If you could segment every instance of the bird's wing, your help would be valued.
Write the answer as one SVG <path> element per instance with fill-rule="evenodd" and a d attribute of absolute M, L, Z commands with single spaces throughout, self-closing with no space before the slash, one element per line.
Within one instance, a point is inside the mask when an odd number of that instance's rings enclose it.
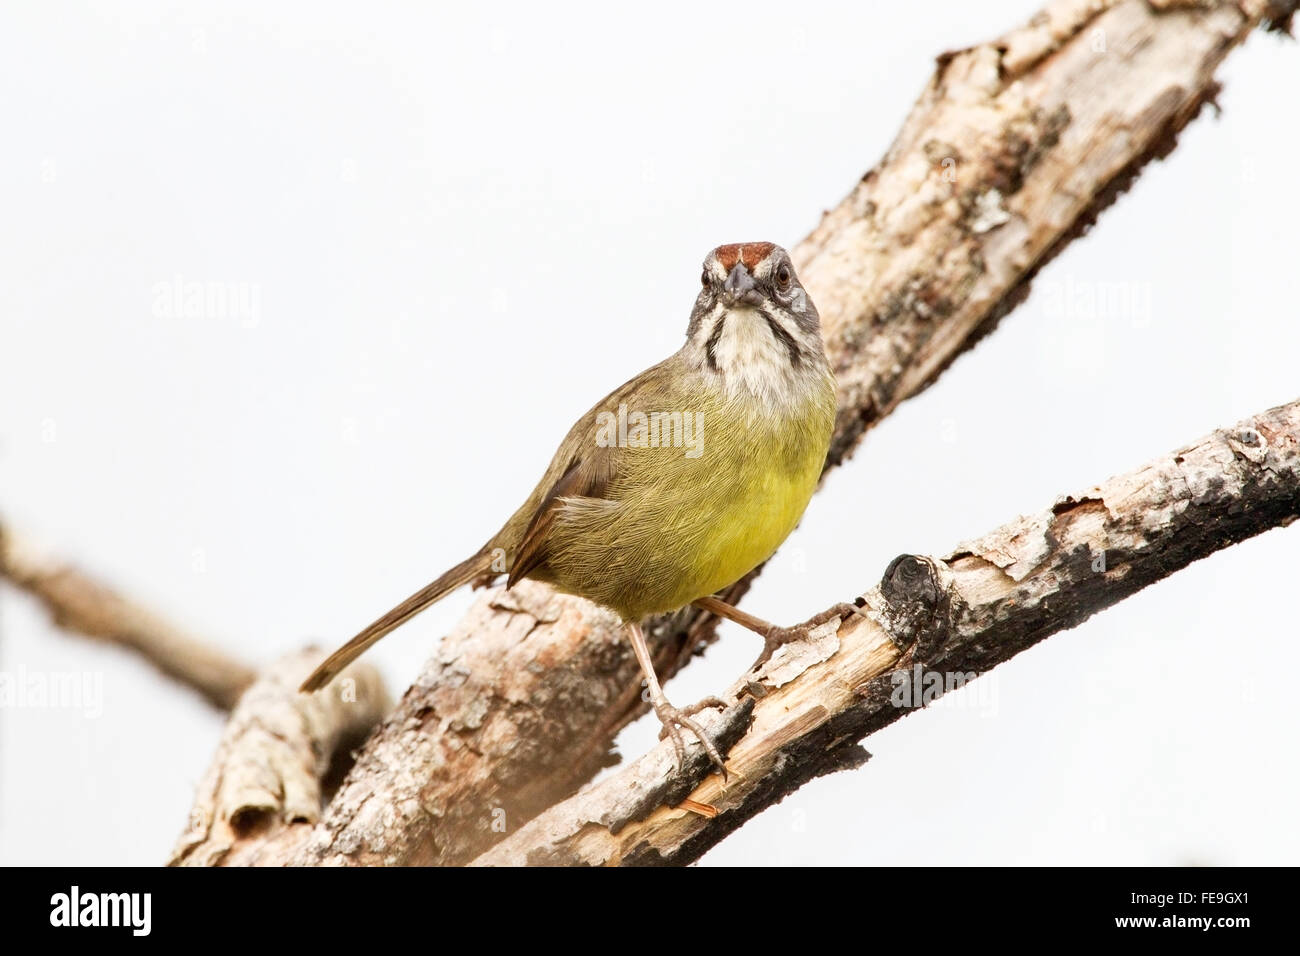
<path fill-rule="evenodd" d="M 663 403 L 677 374 L 676 355 L 633 378 L 606 396 L 578 420 L 560 445 L 546 474 L 526 503 L 494 540 L 514 553 L 508 576 L 509 587 L 546 561 L 549 533 L 565 499 L 580 498 L 609 500 L 619 495 L 619 477 L 625 475 L 630 464 L 627 449 L 599 441 L 601 413 L 615 414 L 622 404 L 632 409 L 674 407 Z"/>
<path fill-rule="evenodd" d="M 590 446 L 573 459 L 563 474 L 546 492 L 524 531 L 509 572 L 507 586 L 512 586 L 545 560 L 550 529 L 564 499 L 575 498 L 605 498 L 618 472 L 620 456 L 614 453 L 620 449 L 596 446 L 593 435 Z"/>

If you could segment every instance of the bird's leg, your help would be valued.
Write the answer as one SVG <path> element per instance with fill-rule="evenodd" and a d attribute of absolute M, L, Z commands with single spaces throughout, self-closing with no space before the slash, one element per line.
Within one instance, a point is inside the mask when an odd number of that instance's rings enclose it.
<path fill-rule="evenodd" d="M 764 637 L 764 649 L 749 670 L 753 670 L 765 663 L 781 645 L 806 638 L 811 630 L 834 618 L 842 620 L 859 611 L 855 604 L 841 602 L 800 624 L 789 627 L 775 625 L 747 613 L 713 596 L 705 596 L 693 602 L 695 606 L 740 625 Z"/>
<path fill-rule="evenodd" d="M 673 742 L 679 765 L 685 765 L 685 747 L 679 727 L 684 727 L 693 733 L 700 741 L 712 762 L 726 779 L 727 773 L 723 760 L 711 738 L 690 716 L 705 706 L 712 706 L 723 703 L 715 698 L 710 698 L 690 708 L 680 709 L 672 705 L 666 698 L 658 681 L 642 629 L 638 623 L 628 623 L 627 628 L 638 663 L 647 683 L 653 710 L 663 726 L 660 737 L 669 737 Z"/>
<path fill-rule="evenodd" d="M 741 610 L 713 596 L 707 596 L 694 600 L 694 605 L 715 615 L 738 624 L 764 637 L 770 632 L 780 630 L 777 626 Z"/>

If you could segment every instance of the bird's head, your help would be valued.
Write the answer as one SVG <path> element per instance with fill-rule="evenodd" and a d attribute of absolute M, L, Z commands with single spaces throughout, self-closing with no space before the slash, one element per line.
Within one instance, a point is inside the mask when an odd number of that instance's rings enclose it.
<path fill-rule="evenodd" d="M 699 293 L 687 332 L 688 348 L 693 348 L 707 366 L 721 372 L 728 363 L 761 361 L 770 357 L 777 366 L 782 358 L 792 366 L 824 359 L 818 311 L 798 278 L 787 250 L 767 241 L 723 245 L 714 249 L 704 260 Z"/>

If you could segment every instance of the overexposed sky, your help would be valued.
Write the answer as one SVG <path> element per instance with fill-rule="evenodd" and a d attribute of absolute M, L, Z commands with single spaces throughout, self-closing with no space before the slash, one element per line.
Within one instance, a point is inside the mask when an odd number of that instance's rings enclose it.
<path fill-rule="evenodd" d="M 629 12 L 593 5 L 438 7 L 425 4 L 134 4 L 128 11 L 54 2 L 12 7 L 0 19 L 0 213 L 0 511 L 19 529 L 232 652 L 261 663 L 312 639 L 333 645 L 479 545 L 529 492 L 572 420 L 603 393 L 679 347 L 705 252 L 722 242 L 765 238 L 792 246 L 886 149 L 940 52 L 989 38 L 1031 16 L 1037 2 L 659 5 Z M 937 552 L 1246 415 L 1298 397 L 1300 330 L 1295 302 L 1300 124 L 1283 108 L 1300 90 L 1295 43 L 1259 33 L 1223 68 L 1222 116 L 1204 115 L 1097 225 L 1040 274 L 1029 300 L 927 392 L 892 415 L 831 478 L 744 605 L 755 614 L 790 623 L 871 586 L 898 552 Z M 1292 817 L 1300 776 L 1292 759 L 1300 628 L 1289 604 L 1300 562 L 1300 528 L 1292 526 L 1205 560 L 984 676 L 966 696 L 910 716 L 868 739 L 869 765 L 814 782 L 706 855 L 707 863 L 1296 863 L 1300 842 Z M 179 833 L 222 726 L 222 717 L 130 655 L 59 633 L 26 596 L 0 589 L 0 670 L 83 674 L 103 692 L 96 708 L 0 709 L 0 863 L 157 864 Z M 464 592 L 435 607 L 370 652 L 399 692 L 473 598 Z M 755 656 L 754 637 L 726 624 L 722 641 L 666 688 L 682 705 L 723 687 Z M 190 316 L 169 291 L 194 281 L 229 298 Z M 622 750 L 639 754 L 658 734 L 652 718 L 624 732 Z M 1088 307 L 1087 289 L 1124 290 L 1113 308 Z"/>

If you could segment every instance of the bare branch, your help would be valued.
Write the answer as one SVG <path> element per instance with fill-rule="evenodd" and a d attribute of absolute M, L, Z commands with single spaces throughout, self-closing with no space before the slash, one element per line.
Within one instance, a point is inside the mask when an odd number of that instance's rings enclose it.
<path fill-rule="evenodd" d="M 940 57 L 934 74 L 887 155 L 794 251 L 799 273 L 821 310 L 829 353 L 840 384 L 840 410 L 828 468 L 847 457 L 868 428 L 927 385 L 1024 298 L 1035 271 L 1089 226 L 1149 160 L 1173 149 L 1176 135 L 1218 88 L 1212 76 L 1227 53 L 1267 16 L 1277 21 L 1296 4 L 1209 2 L 1156 11 L 1144 0 L 1100 3 L 1072 0 L 1051 4 L 1028 25 L 996 41 Z M 372 737 L 318 827 L 283 859 L 297 863 L 464 863 L 499 839 L 495 822 L 514 828 L 579 786 L 607 762 L 614 733 L 643 710 L 635 660 L 608 613 L 534 585 L 482 600 L 442 646 L 382 729 Z M 647 628 L 661 674 L 671 673 L 713 636 L 715 620 L 689 608 Z M 733 602 L 749 587 L 748 577 L 723 596 Z"/>
<path fill-rule="evenodd" d="M 376 669 L 360 662 L 347 669 L 331 687 L 313 695 L 301 695 L 296 688 L 325 655 L 315 648 L 293 653 L 269 668 L 241 698 L 225 729 L 215 757 L 198 790 L 189 826 L 172 852 L 171 865 L 204 865 L 252 863 L 282 845 L 290 845 L 320 817 L 323 784 L 337 755 L 362 741 L 392 705 Z"/>
<path fill-rule="evenodd" d="M 1051 634 L 1057 633 L 1217 550 L 1300 517 L 1300 401 L 1261 414 L 1076 495 L 1061 498 L 1049 509 L 1014 521 L 939 558 L 905 555 L 895 560 L 848 621 L 830 624 L 732 689 L 728 711 L 713 718 L 720 728 L 752 711 L 752 725 L 728 757 L 729 782 L 714 774 L 695 786 L 708 768 L 698 762 L 687 775 L 676 772 L 667 743 L 606 780 L 546 811 L 479 858 L 479 864 L 688 864 L 749 818 L 816 776 L 866 761 L 859 740 L 956 685 L 960 686 Z"/>
<path fill-rule="evenodd" d="M 0 575 L 41 601 L 57 626 L 108 643 L 126 647 L 140 654 L 164 674 L 200 692 L 211 704 L 228 711 L 256 676 L 252 668 L 187 633 L 68 564 L 47 558 L 0 521 Z"/>

